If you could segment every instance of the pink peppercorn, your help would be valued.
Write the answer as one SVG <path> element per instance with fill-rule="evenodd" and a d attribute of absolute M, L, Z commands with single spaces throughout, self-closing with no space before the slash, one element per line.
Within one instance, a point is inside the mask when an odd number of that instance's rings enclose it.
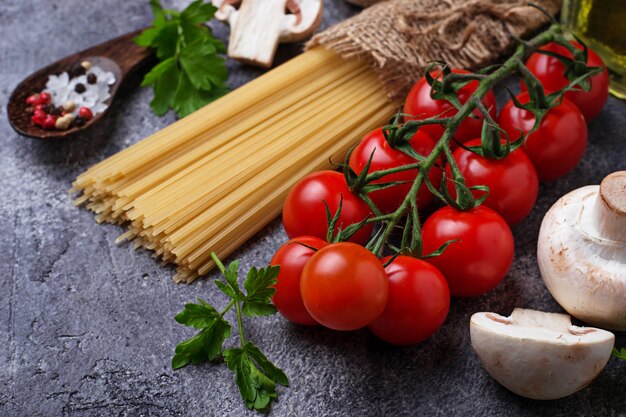
<path fill-rule="evenodd" d="M 51 96 L 50 94 L 46 92 L 43 92 L 39 94 L 39 102 L 42 104 L 48 104 L 51 100 Z"/>
<path fill-rule="evenodd" d="M 93 116 L 93 114 L 91 110 L 87 107 L 81 107 L 79 110 L 78 115 L 87 121 L 91 119 Z"/>
<path fill-rule="evenodd" d="M 55 117 L 51 115 L 47 115 L 43 123 L 43 127 L 46 129 L 54 129 L 56 124 L 56 119 Z"/>
<path fill-rule="evenodd" d="M 37 105 L 40 101 L 40 97 L 39 94 L 33 94 L 26 99 L 26 104 L 33 106 Z"/>

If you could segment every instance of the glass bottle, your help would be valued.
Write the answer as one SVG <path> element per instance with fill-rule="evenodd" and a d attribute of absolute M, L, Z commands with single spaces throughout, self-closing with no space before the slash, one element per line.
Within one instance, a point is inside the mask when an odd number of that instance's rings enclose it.
<path fill-rule="evenodd" d="M 612 94 L 620 98 L 626 98 L 626 27 L 626 0 L 564 0 L 561 17 L 562 23 L 568 27 L 575 34 L 584 40 L 605 62 L 609 70 L 611 78 L 610 90 Z"/>

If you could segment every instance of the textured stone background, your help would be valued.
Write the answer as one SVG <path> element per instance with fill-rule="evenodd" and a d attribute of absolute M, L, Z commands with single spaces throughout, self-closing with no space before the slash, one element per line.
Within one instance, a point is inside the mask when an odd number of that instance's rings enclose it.
<path fill-rule="evenodd" d="M 123 231 L 116 226 L 97 226 L 89 212 L 73 208 L 66 192 L 75 176 L 93 164 L 174 121 L 172 114 L 158 119 L 148 109 L 151 92 L 138 87 L 139 78 L 131 81 L 102 125 L 81 137 L 59 142 L 44 143 L 17 136 L 6 122 L 5 104 L 11 89 L 26 75 L 49 62 L 102 41 L 149 24 L 151 17 L 145 0 L 110 0 L 97 2 L 73 0 L 2 0 L 0 11 L 0 83 L 1 89 L 0 150 L 0 278 L 0 416 L 83 416 L 189 415 L 228 416 L 255 415 L 244 408 L 227 367 L 209 364 L 173 372 L 168 365 L 175 345 L 191 333 L 171 319 L 184 303 L 199 296 L 219 302 L 220 296 L 207 279 L 186 287 L 171 283 L 172 269 L 159 266 L 146 252 L 134 252 L 130 246 L 115 247 L 112 240 Z M 279 390 L 280 399 L 270 413 L 277 416 L 479 415 L 484 416 L 607 416 L 626 415 L 626 365 L 613 358 L 594 384 L 568 399 L 548 402 L 529 401 L 513 395 L 493 381 L 481 368 L 469 344 L 468 319 L 473 312 L 485 310 L 507 314 L 516 306 L 560 311 L 540 280 L 535 258 L 536 239 L 542 215 L 559 196 L 579 186 L 598 183 L 607 173 L 626 168 L 626 103 L 611 99 L 601 116 L 590 125 L 590 144 L 584 160 L 574 172 L 556 183 L 543 185 L 537 207 L 527 221 L 515 230 L 517 258 L 509 275 L 495 291 L 478 299 L 454 300 L 448 321 L 432 340 L 415 347 L 399 349 L 381 343 L 365 331 L 342 333 L 293 326 L 277 316 L 260 320 L 246 331 L 290 377 L 291 388 Z M 236 253 L 244 267 L 266 264 L 286 235 L 277 219 Z M 324 26 L 357 12 L 340 0 L 327 2 Z M 231 86 L 238 87 L 261 72 L 232 63 Z M 280 57 L 284 59 L 298 52 L 298 47 L 281 48 Z M 227 30 L 218 25 L 218 34 L 225 39 Z M 626 337 L 618 336 L 618 343 L 626 345 Z"/>

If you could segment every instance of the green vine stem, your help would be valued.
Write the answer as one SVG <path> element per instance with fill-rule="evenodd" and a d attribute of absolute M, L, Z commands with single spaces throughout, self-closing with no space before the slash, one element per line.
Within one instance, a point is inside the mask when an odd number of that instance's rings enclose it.
<path fill-rule="evenodd" d="M 567 43 L 569 49 L 573 48 L 565 38 L 563 28 L 555 22 L 547 30 L 528 41 L 520 42 L 511 56 L 501 65 L 488 74 L 481 73 L 464 75 L 450 74 L 454 81 L 463 81 L 474 80 L 478 82 L 478 86 L 472 98 L 462 105 L 457 105 L 457 113 L 450 117 L 433 117 L 428 119 L 407 121 L 402 126 L 392 125 L 384 128 L 403 138 L 413 134 L 420 126 L 430 124 L 439 124 L 445 127 L 443 134 L 430 154 L 418 162 L 367 174 L 365 183 L 370 183 L 391 174 L 408 170 L 418 169 L 419 171 L 408 193 L 396 211 L 384 215 L 377 210 L 373 210 L 375 216 L 368 219 L 365 223 L 382 223 L 382 227 L 367 245 L 376 255 L 382 256 L 385 246 L 389 246 L 388 241 L 401 220 L 407 216 L 403 227 L 412 227 L 413 231 L 410 237 L 407 231 L 403 231 L 402 242 L 404 246 L 410 239 L 411 243 L 409 248 L 401 247 L 402 252 L 408 250 L 412 255 L 422 257 L 421 249 L 420 226 L 416 202 L 418 191 L 427 179 L 427 174 L 443 154 L 451 166 L 455 187 L 465 187 L 463 176 L 454 162 L 449 144 L 462 121 L 471 115 L 477 109 L 482 113 L 487 112 L 480 101 L 499 83 L 512 74 L 521 72 L 523 76 L 528 76 L 520 66 L 531 53 L 551 42 Z M 586 75 L 571 82 L 560 94 L 574 87 L 574 85 L 595 74 L 600 71 L 590 71 Z M 374 209 L 375 206 L 367 196 L 362 194 L 364 201 Z M 538 127 L 539 120 L 545 112 L 536 113 Z M 551 95 L 551 104 L 557 103 L 557 99 Z M 449 81 L 444 78 L 443 85 L 448 87 Z M 545 108 L 547 102 L 536 103 Z M 493 122 L 490 116 L 488 121 Z"/>

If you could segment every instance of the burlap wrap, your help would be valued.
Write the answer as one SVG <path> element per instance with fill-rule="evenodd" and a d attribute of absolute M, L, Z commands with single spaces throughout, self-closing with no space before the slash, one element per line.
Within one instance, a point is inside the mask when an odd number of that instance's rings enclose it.
<path fill-rule="evenodd" d="M 404 97 L 416 79 L 423 75 L 426 64 L 434 60 L 442 60 L 458 68 L 475 69 L 492 63 L 514 44 L 510 34 L 520 37 L 527 37 L 547 22 L 548 18 L 540 11 L 528 5 L 528 1 L 512 0 L 388 0 L 374 5 L 357 15 L 314 36 L 307 45 L 307 49 L 320 45 L 337 52 L 344 57 L 355 57 L 366 60 L 378 73 L 391 99 Z M 554 16 L 561 7 L 561 0 L 532 0 Z"/>

